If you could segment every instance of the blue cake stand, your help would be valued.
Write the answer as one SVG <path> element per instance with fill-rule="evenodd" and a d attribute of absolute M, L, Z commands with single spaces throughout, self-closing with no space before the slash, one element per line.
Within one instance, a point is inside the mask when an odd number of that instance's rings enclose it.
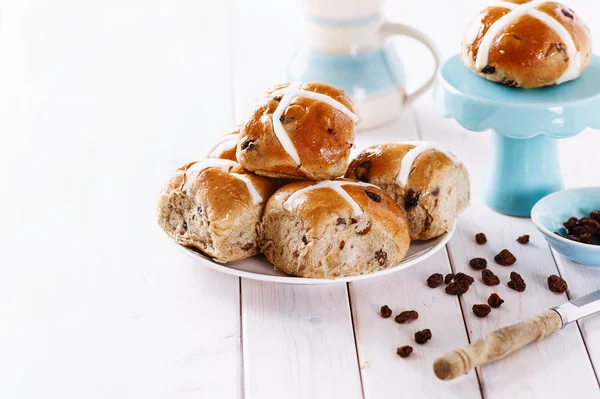
<path fill-rule="evenodd" d="M 493 137 L 493 149 L 484 188 L 484 200 L 493 209 L 501 213 L 518 216 L 529 216 L 533 205 L 541 198 L 553 192 L 561 190 L 563 186 L 557 151 L 557 139 L 571 137 L 578 134 L 587 127 L 600 129 L 600 57 L 593 55 L 590 65 L 580 78 L 557 86 L 528 90 L 512 88 L 488 81 L 478 76 L 466 67 L 457 55 L 446 61 L 439 71 L 434 88 L 434 101 L 438 112 L 444 117 L 453 118 L 466 129 L 479 132 L 491 129 Z"/>

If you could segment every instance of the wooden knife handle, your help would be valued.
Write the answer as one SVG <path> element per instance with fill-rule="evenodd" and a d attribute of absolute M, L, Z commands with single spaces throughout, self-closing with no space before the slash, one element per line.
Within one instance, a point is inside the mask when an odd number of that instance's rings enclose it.
<path fill-rule="evenodd" d="M 433 365 L 436 376 L 443 380 L 450 380 L 470 371 L 472 368 L 489 363 L 502 358 L 520 349 L 529 343 L 540 340 L 560 330 L 562 326 L 562 319 L 555 310 L 547 310 L 540 314 L 530 317 L 519 323 L 499 329 L 463 348 L 454 350 L 437 359 Z"/>

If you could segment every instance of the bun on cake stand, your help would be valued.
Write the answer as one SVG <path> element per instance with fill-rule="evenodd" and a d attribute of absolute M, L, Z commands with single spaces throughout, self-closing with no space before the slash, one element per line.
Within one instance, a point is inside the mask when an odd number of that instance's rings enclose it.
<path fill-rule="evenodd" d="M 444 117 L 453 118 L 467 130 L 478 132 L 492 129 L 493 150 L 489 164 L 484 189 L 484 199 L 488 206 L 501 213 L 518 216 L 529 216 L 533 205 L 544 196 L 562 189 L 563 185 L 558 156 L 558 139 L 575 136 L 588 127 L 600 130 L 600 57 L 593 55 L 589 67 L 578 79 L 559 85 L 527 90 L 514 88 L 491 82 L 476 75 L 461 62 L 460 56 L 456 55 L 444 63 L 439 71 L 434 88 L 434 100 L 437 111 Z"/>

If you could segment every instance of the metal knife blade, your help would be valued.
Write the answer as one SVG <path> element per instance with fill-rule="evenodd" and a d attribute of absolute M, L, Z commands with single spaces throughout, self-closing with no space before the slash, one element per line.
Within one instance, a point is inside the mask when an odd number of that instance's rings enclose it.
<path fill-rule="evenodd" d="M 587 316 L 600 312 L 600 289 L 584 296 L 552 308 L 554 310 L 559 314 L 562 320 L 563 328 L 568 324 Z"/>

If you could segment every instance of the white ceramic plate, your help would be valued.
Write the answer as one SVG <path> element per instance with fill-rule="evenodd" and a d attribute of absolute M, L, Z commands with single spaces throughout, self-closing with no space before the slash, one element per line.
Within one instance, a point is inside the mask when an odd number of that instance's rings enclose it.
<path fill-rule="evenodd" d="M 372 273 L 364 275 L 344 277 L 336 279 L 322 279 L 295 277 L 286 274 L 277 269 L 265 259 L 263 255 L 225 264 L 221 264 L 214 261 L 208 256 L 193 248 L 184 247 L 172 241 L 178 248 L 189 256 L 197 260 L 199 264 L 217 271 L 241 277 L 257 280 L 290 284 L 303 284 L 307 285 L 318 284 L 327 284 L 345 282 L 358 281 L 386 275 L 397 272 L 412 266 L 428 258 L 443 247 L 447 243 L 454 233 L 456 227 L 456 223 L 447 233 L 437 238 L 426 241 L 416 241 L 411 244 L 406 258 L 396 266 Z"/>

